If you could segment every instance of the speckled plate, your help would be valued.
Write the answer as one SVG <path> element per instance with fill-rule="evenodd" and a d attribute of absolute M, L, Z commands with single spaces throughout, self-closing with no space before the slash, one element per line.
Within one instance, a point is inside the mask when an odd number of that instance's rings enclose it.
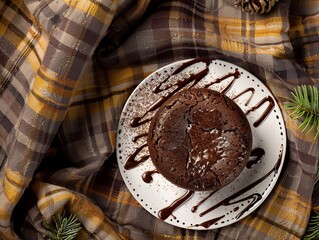
<path fill-rule="evenodd" d="M 176 62 L 160 69 L 149 76 L 137 87 L 128 100 L 124 108 L 119 122 L 117 138 L 117 155 L 119 168 L 126 185 L 139 203 L 150 213 L 168 223 L 179 227 L 200 230 L 207 230 L 222 227 L 233 223 L 243 218 L 259 207 L 273 189 L 283 166 L 286 148 L 286 135 L 284 123 L 281 112 L 273 95 L 261 81 L 245 70 L 233 64 L 219 60 L 195 59 Z M 192 192 L 176 186 L 155 171 L 155 167 L 150 159 L 147 144 L 147 134 L 151 118 L 156 112 L 159 100 L 171 95 L 176 92 L 189 87 L 196 88 L 206 87 L 224 93 L 238 104 L 245 113 L 252 129 L 253 137 L 253 148 L 250 160 L 243 172 L 230 184 L 215 192 L 204 191 Z M 156 87 L 162 91 L 154 91 Z"/>

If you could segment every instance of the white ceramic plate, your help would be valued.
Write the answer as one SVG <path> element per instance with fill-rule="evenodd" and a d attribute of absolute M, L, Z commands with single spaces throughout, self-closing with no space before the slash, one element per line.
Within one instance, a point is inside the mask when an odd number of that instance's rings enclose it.
<path fill-rule="evenodd" d="M 170 224 L 180 227 L 201 230 L 207 230 L 222 227 L 233 223 L 245 217 L 257 208 L 267 197 L 275 185 L 283 165 L 286 148 L 286 135 L 284 123 L 281 112 L 272 94 L 260 80 L 245 70 L 233 64 L 219 60 L 203 61 L 191 60 L 184 60 L 163 67 L 149 76 L 137 87 L 128 100 L 124 108 L 119 122 L 117 140 L 117 155 L 119 168 L 126 185 L 139 203 L 148 211 L 156 217 L 161 219 Z M 243 172 L 231 183 L 214 193 L 202 191 L 192 193 L 169 182 L 161 174 L 149 172 L 156 169 L 148 155 L 147 136 L 150 120 L 136 127 L 131 126 L 133 120 L 144 115 L 140 122 L 150 118 L 155 114 L 156 110 L 149 111 L 156 100 L 171 93 L 179 85 L 192 75 L 196 75 L 209 71 L 196 85 L 192 86 L 192 82 L 182 88 L 192 87 L 198 88 L 213 84 L 208 88 L 223 92 L 237 103 L 245 113 L 252 129 L 253 137 L 253 152 L 262 157 L 257 163 L 245 168 Z M 167 89 L 159 93 L 154 93 L 153 88 L 160 85 Z M 139 165 L 129 169 L 127 162 L 134 163 L 141 161 Z M 148 171 L 148 180 L 141 177 Z M 183 70 L 178 73 L 173 74 L 178 68 Z M 251 162 L 256 161 L 256 157 L 250 157 Z M 263 121 L 256 125 L 261 116 Z M 239 73 L 238 79 L 233 76 Z M 187 63 L 193 61 L 192 65 Z"/>

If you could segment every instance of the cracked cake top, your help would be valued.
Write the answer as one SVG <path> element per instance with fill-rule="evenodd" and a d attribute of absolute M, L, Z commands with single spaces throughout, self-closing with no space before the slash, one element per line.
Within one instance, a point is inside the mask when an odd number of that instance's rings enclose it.
<path fill-rule="evenodd" d="M 148 146 L 151 158 L 158 171 L 167 179 L 176 185 L 189 190 L 217 190 L 233 181 L 243 170 L 250 156 L 252 144 L 252 135 L 249 123 L 245 115 L 236 103 L 223 94 L 206 88 L 184 90 L 176 94 L 165 102 L 157 111 L 151 122 L 148 135 Z"/>

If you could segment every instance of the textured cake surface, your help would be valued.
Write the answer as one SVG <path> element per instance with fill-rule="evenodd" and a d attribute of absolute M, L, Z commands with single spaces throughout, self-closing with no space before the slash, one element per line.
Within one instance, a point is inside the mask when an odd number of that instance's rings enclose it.
<path fill-rule="evenodd" d="M 204 88 L 199 89 L 190 89 L 184 90 L 176 94 L 165 102 L 157 111 L 151 122 L 148 135 L 148 145 L 151 158 L 158 171 L 167 179 L 178 186 L 186 189 L 195 190 L 216 190 L 228 184 L 232 181 L 241 173 L 249 159 L 251 151 L 252 139 L 252 135 L 250 127 L 245 115 L 235 102 L 224 95 L 218 92 Z"/>

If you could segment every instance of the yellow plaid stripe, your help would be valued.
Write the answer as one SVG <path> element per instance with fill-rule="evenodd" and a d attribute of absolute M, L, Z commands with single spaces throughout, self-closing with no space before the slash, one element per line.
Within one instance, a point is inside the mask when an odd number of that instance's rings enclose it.
<path fill-rule="evenodd" d="M 110 24 L 112 19 L 109 15 L 110 15 L 111 11 L 110 12 L 105 10 L 100 4 L 96 3 L 93 1 L 83 1 L 73 0 L 69 1 L 65 0 L 64 1 L 69 7 L 73 7 L 83 12 L 93 16 L 97 19 L 106 24 Z M 113 1 L 113 5 L 116 5 L 118 1 Z"/>
<path fill-rule="evenodd" d="M 12 170 L 7 167 L 5 173 L 6 173 L 4 181 L 4 190 L 6 195 L 10 202 L 16 204 L 20 198 L 23 190 L 27 187 L 31 180 L 31 179 L 24 176 L 21 173 L 12 171 Z"/>
<path fill-rule="evenodd" d="M 72 88 L 66 89 L 63 85 L 57 86 L 53 83 L 53 79 L 52 82 L 51 82 L 46 79 L 44 79 L 38 75 L 37 74 L 36 78 L 35 83 L 32 89 L 33 91 L 39 95 L 43 95 L 44 96 L 48 94 L 48 93 L 52 93 L 62 97 L 65 97 L 70 98 L 72 95 Z M 44 97 L 46 100 L 51 101 L 56 104 L 59 104 L 59 102 L 54 100 L 55 99 L 49 99 Z"/>
<path fill-rule="evenodd" d="M 226 51 L 233 52 L 242 53 L 246 52 L 252 54 L 261 54 L 272 55 L 278 57 L 283 57 L 285 53 L 285 50 L 281 42 L 276 42 L 264 46 L 257 43 L 263 43 L 265 38 L 270 39 L 277 39 L 280 41 L 284 32 L 282 22 L 287 20 L 277 16 L 256 20 L 248 19 L 244 20 L 230 17 L 216 16 L 213 17 L 207 14 L 204 19 L 209 19 L 205 25 L 207 29 L 212 29 L 211 32 L 206 32 L 205 40 L 207 38 L 207 43 L 216 46 L 220 45 L 220 48 Z M 218 35 L 214 35 L 213 26 L 217 21 L 220 33 Z M 242 34 L 245 34 L 246 39 L 242 39 Z M 246 26 L 243 30 L 243 23 Z M 249 35 L 253 33 L 252 37 Z"/>
<path fill-rule="evenodd" d="M 31 94 L 28 99 L 27 104 L 35 113 L 40 115 L 49 119 L 53 119 L 55 121 L 62 121 L 64 117 L 64 115 L 65 109 L 62 109 L 58 110 L 57 108 L 49 106 L 48 104 L 44 103 L 42 99 L 37 97 L 33 94 Z"/>
<path fill-rule="evenodd" d="M 252 45 L 248 45 L 244 43 L 240 42 L 238 42 L 228 39 L 221 39 L 221 48 L 227 51 L 232 52 L 242 53 L 247 52 L 258 55 L 258 54 L 262 54 L 266 55 L 270 54 L 276 57 L 283 57 L 285 53 L 285 50 L 283 46 L 271 45 L 263 47 L 254 46 L 254 44 Z"/>
<path fill-rule="evenodd" d="M 254 36 L 256 37 L 255 41 L 258 41 L 258 37 L 279 37 L 281 32 L 283 31 L 282 21 L 283 21 L 282 17 L 273 17 L 265 19 L 251 20 L 247 20 L 249 19 L 244 20 L 236 18 L 228 17 L 210 17 L 209 15 L 205 15 L 205 19 L 210 19 L 214 22 L 218 21 L 220 23 L 219 26 L 220 34 L 224 37 L 231 37 L 235 36 L 237 38 L 242 35 L 243 29 L 242 25 L 245 24 L 246 28 L 245 30 L 247 34 L 253 28 Z M 205 25 L 210 28 L 208 29 L 212 29 L 212 24 L 207 24 Z"/>
<path fill-rule="evenodd" d="M 70 99 L 72 95 L 73 89 L 76 83 L 76 82 L 65 78 L 59 79 L 56 75 L 49 70 L 47 71 L 43 66 L 38 70 L 42 73 L 36 76 L 34 85 L 32 90 L 32 94 L 29 96 L 27 104 L 35 113 L 52 120 L 58 121 L 62 121 L 65 115 L 65 111 L 69 104 L 68 100 L 66 100 L 66 105 L 61 102 L 62 98 Z M 44 78 L 42 76 L 43 74 Z"/>
<path fill-rule="evenodd" d="M 133 73 L 133 69 L 130 67 L 124 67 L 126 68 L 118 69 L 111 69 L 107 71 L 109 78 L 110 80 L 111 78 L 110 84 L 112 84 L 112 86 L 115 86 L 120 84 L 127 83 L 130 78 L 132 77 Z"/>
<path fill-rule="evenodd" d="M 8 209 L 0 209 L 0 221 L 7 220 L 9 220 L 11 216 L 11 214 L 6 210 Z"/>
<path fill-rule="evenodd" d="M 38 201 L 38 206 L 40 210 L 40 211 L 45 212 L 47 209 L 48 211 L 50 207 L 55 206 L 61 206 L 61 207 L 65 205 L 69 202 L 72 202 L 74 199 L 74 195 L 66 191 L 61 191 L 61 192 L 50 195 L 45 198 L 40 198 L 39 203 Z"/>

